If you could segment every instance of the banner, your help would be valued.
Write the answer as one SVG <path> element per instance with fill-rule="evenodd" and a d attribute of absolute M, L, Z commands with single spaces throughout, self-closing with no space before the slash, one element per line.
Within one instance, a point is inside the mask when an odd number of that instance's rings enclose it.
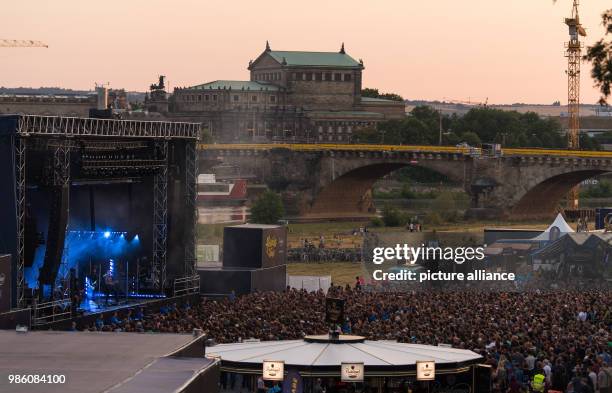
<path fill-rule="evenodd" d="M 326 322 L 336 324 L 342 324 L 344 317 L 344 300 L 340 299 L 330 298 L 326 298 Z"/>
<path fill-rule="evenodd" d="M 208 263 L 219 262 L 219 249 L 220 251 L 219 245 L 197 245 L 196 249 L 197 259 L 197 263 L 199 267 L 203 267 Z"/>
<path fill-rule="evenodd" d="M 7 312 L 11 310 L 11 283 L 12 279 L 11 270 L 11 255 L 2 255 L 0 258 L 0 313 Z"/>
<path fill-rule="evenodd" d="M 283 381 L 284 377 L 284 361 L 277 361 L 263 360 L 263 379 L 269 381 Z"/>
<path fill-rule="evenodd" d="M 435 361 L 416 361 L 417 381 L 427 381 L 435 379 Z"/>
<path fill-rule="evenodd" d="M 290 369 L 287 374 L 284 380 L 282 388 L 282 393 L 303 393 L 303 381 L 301 376 L 299 372 L 295 369 Z"/>
<path fill-rule="evenodd" d="M 364 363 L 346 363 L 342 362 L 341 365 L 341 382 L 363 382 L 364 378 Z"/>

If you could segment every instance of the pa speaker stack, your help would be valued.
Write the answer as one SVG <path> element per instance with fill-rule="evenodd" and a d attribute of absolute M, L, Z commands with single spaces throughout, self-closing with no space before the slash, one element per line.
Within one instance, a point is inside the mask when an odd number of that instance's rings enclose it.
<path fill-rule="evenodd" d="M 225 295 L 233 291 L 237 294 L 243 294 L 258 291 L 280 291 L 286 288 L 286 267 L 287 227 L 278 225 L 245 224 L 224 228 L 223 253 L 223 263 L 221 268 L 207 268 L 198 270 L 200 276 L 201 290 L 202 294 L 211 294 Z"/>

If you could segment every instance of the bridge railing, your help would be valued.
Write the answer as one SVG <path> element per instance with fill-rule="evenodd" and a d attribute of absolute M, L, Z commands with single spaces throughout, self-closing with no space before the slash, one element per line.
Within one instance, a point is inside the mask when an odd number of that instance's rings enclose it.
<path fill-rule="evenodd" d="M 204 150 L 257 150 L 261 151 L 277 149 L 285 149 L 295 151 L 331 151 L 396 152 L 430 153 L 432 154 L 441 153 L 462 154 L 477 157 L 482 155 L 482 148 L 472 147 L 438 146 L 430 145 L 387 145 L 365 144 L 314 144 L 292 143 L 262 143 L 260 144 L 199 144 L 197 149 Z M 612 159 L 612 151 L 598 151 L 576 150 L 533 148 L 503 148 L 501 151 L 501 156 L 544 156 L 588 158 L 603 158 Z"/>

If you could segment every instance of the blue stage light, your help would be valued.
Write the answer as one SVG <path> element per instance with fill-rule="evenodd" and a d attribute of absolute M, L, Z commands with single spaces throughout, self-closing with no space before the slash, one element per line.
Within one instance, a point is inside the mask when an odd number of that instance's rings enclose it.
<path fill-rule="evenodd" d="M 139 241 L 139 236 L 137 233 L 134 238 L 134 240 Z"/>
<path fill-rule="evenodd" d="M 104 238 L 109 238 L 111 234 L 109 231 L 105 231 L 107 232 L 104 232 Z"/>

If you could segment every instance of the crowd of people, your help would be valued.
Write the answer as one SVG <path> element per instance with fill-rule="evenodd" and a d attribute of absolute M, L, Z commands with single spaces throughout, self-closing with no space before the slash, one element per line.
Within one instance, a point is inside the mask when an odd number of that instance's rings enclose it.
<path fill-rule="evenodd" d="M 216 299 L 203 298 L 200 303 L 168 306 L 154 314 L 146 315 L 140 310 L 123 318 L 113 316 L 112 320 L 97 322 L 88 330 L 112 330 L 173 333 L 190 332 L 197 327 L 218 343 L 236 342 L 249 338 L 268 340 L 299 339 L 306 335 L 326 333 L 329 328 L 325 321 L 325 297 L 331 296 L 345 299 L 345 322 L 341 325 L 342 332 L 361 335 L 373 340 L 397 340 L 402 342 L 437 345 L 442 343 L 477 352 L 493 367 L 495 388 L 502 392 L 519 392 L 533 389 L 533 376 L 542 375 L 544 385 L 553 390 L 581 393 L 608 393 L 612 382 L 612 297 L 610 292 L 601 290 L 581 291 L 532 292 L 528 293 L 469 291 L 383 293 L 348 287 L 332 287 L 328 293 L 288 289 L 283 292 L 266 292 Z"/>

